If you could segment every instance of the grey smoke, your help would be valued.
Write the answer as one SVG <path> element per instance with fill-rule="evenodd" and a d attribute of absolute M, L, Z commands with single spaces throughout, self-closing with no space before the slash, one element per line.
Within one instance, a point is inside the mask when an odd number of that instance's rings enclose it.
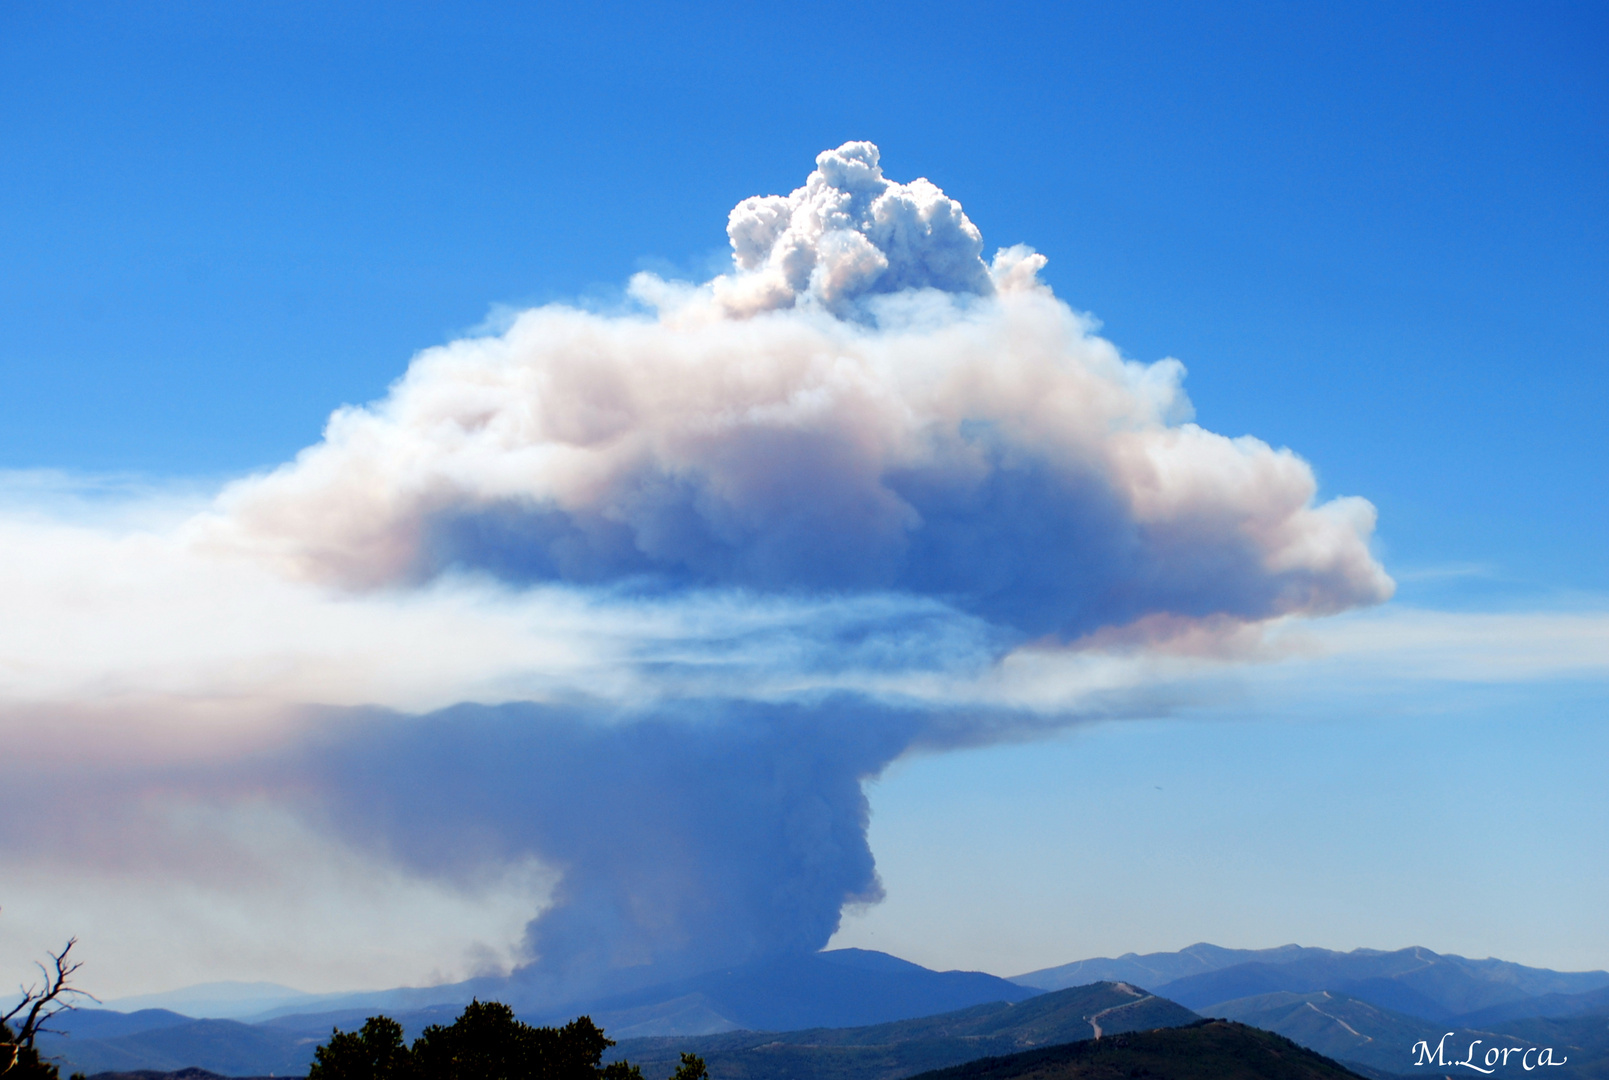
<path fill-rule="evenodd" d="M 553 906 L 530 924 L 529 946 L 535 965 L 524 974 L 527 999 L 555 1001 L 648 978 L 670 978 L 772 954 L 818 950 L 832 937 L 844 903 L 879 899 L 881 891 L 866 838 L 868 806 L 860 785 L 910 745 L 924 726 L 921 714 L 840 698 L 790 705 L 695 701 L 634 715 L 592 706 L 463 706 L 420 718 L 347 718 L 288 767 L 334 827 L 356 842 L 380 846 L 425 872 L 471 873 L 479 863 L 535 855 L 564 874 Z"/>

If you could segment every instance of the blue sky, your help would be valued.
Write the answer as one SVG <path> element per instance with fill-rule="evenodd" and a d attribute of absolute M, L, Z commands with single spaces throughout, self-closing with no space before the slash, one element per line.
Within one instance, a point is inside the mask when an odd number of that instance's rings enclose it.
<path fill-rule="evenodd" d="M 286 461 L 318 439 L 332 408 L 379 399 L 417 353 L 534 305 L 566 300 L 612 311 L 634 271 L 703 282 L 724 265 L 726 212 L 747 195 L 792 191 L 818 152 L 853 138 L 875 140 L 890 178 L 927 177 L 961 202 L 989 248 L 1026 242 L 1050 258 L 1041 278 L 1133 360 L 1180 359 L 1201 426 L 1292 448 L 1314 466 L 1322 499 L 1356 494 L 1379 508 L 1374 550 L 1400 587 L 1388 610 L 1603 616 L 1609 495 L 1602 417 L 1609 402 L 1609 17 L 1600 5 L 1048 5 L 581 6 L 277 4 L 10 5 L 0 21 L 0 469 L 134 480 L 141 489 L 197 491 Z M 1563 967 L 1609 967 L 1606 807 L 1587 763 L 1605 761 L 1605 639 L 1574 640 L 1588 660 L 1488 681 L 1449 643 L 1431 674 L 1314 662 L 1308 683 L 1259 665 L 1207 680 L 1214 690 L 1151 719 L 1079 727 L 1046 740 L 902 759 L 869 789 L 885 903 L 849 918 L 838 938 L 937 964 L 1012 972 L 1099 953 L 1217 943 L 1439 948 Z M 1468 887 L 1432 889 L 1412 881 L 1421 852 L 1441 843 L 1472 868 L 1525 855 L 1571 883 L 1492 869 Z M 250 946 L 226 963 L 194 959 L 140 981 L 135 949 L 114 977 L 131 992 L 194 976 L 255 978 Z M 319 990 L 326 973 L 292 966 L 269 974 Z M 1109 879 L 1126 852 L 1148 852 L 1096 893 L 1087 866 Z"/>
<path fill-rule="evenodd" d="M 878 141 L 892 176 L 927 176 L 960 199 L 991 243 L 1027 242 L 1051 256 L 1046 278 L 1134 358 L 1181 357 L 1203 423 L 1300 449 L 1333 492 L 1364 492 L 1384 510 L 1383 537 L 1398 563 L 1479 562 L 1548 586 L 1603 588 L 1604 478 L 1591 430 L 1605 403 L 1604 13 L 1590 5 L 1052 6 L 988 13 L 965 8 L 741 8 L 609 7 L 589 9 L 268 4 L 249 10 L 183 3 L 155 9 L 13 6 L 5 17 L 5 141 L 4 458 L 11 465 L 193 474 L 269 466 L 314 440 L 331 405 L 375 398 L 414 351 L 481 322 L 490 306 L 610 293 L 637 267 L 670 264 L 698 276 L 724 249 L 723 214 L 745 194 L 788 190 L 816 150 L 858 136 Z"/>

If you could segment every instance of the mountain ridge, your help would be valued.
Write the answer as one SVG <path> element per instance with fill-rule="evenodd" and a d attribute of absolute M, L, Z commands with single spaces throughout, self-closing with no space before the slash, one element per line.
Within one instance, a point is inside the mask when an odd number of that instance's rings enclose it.
<path fill-rule="evenodd" d="M 1230 1021 L 1207 1019 L 1183 1027 L 1167 1028 L 1053 1046 L 1000 1057 L 991 1057 L 919 1075 L 911 1080 L 1125 1080 L 1132 1077 L 1152 1077 L 1164 1080 L 1351 1080 L 1359 1075 L 1343 1065 L 1278 1035 Z"/>
<path fill-rule="evenodd" d="M 977 1055 L 1021 1048 L 980 1034 L 929 1034 L 930 1049 L 917 1051 L 913 1035 L 899 1054 L 846 1049 L 838 1030 L 869 1037 L 875 1027 L 1007 1009 L 1050 1008 L 1058 991 L 1042 992 L 1022 980 L 1054 981 L 1075 970 L 1132 969 L 1186 973 L 1161 984 L 1129 979 L 1091 980 L 1151 996 L 1188 1015 L 1192 1009 L 1263 1027 L 1371 1071 L 1401 1069 L 1407 1035 L 1436 1037 L 1450 1029 L 1479 1038 L 1567 1035 L 1585 1047 L 1597 1045 L 1591 1017 L 1609 1018 L 1609 972 L 1555 972 L 1493 959 L 1473 960 L 1423 949 L 1335 951 L 1291 945 L 1267 950 L 1234 950 L 1200 943 L 1177 953 L 1095 958 L 1006 980 L 981 972 L 936 972 L 889 954 L 853 949 L 780 957 L 644 986 L 627 993 L 570 1002 L 563 1007 L 521 1007 L 518 977 L 487 977 L 451 985 L 343 995 L 312 995 L 294 1007 L 240 1020 L 194 1019 L 166 1009 L 76 1011 L 63 1021 L 73 1035 L 46 1050 L 87 1071 L 172 1071 L 193 1065 L 221 1073 L 285 1074 L 304 1068 L 313 1048 L 338 1027 L 351 1031 L 380 1011 L 401 1023 L 410 1039 L 430 1023 L 449 1023 L 471 996 L 508 1001 L 527 1022 L 550 1025 L 586 1013 L 635 1054 L 671 1053 L 674 1043 L 698 1053 L 697 1039 L 715 1039 L 711 1051 L 736 1052 L 756 1031 L 788 1036 L 766 1040 L 773 1065 L 801 1053 L 803 1031 L 830 1061 L 809 1066 L 826 1079 L 845 1069 L 936 1067 L 953 1061 L 959 1038 Z M 1104 1033 L 1123 1025 L 1128 996 L 1108 1002 L 1118 1024 L 1099 1022 Z M 280 988 L 247 984 L 214 984 L 272 994 Z M 1095 1033 L 1076 1025 L 1059 1033 L 1066 1040 Z"/>
<path fill-rule="evenodd" d="M 1020 1002 L 994 1002 L 938 1015 L 863 1027 L 775 1032 L 736 1031 L 713 1036 L 623 1040 L 610 1053 L 614 1059 L 627 1058 L 649 1075 L 673 1071 L 681 1053 L 695 1053 L 705 1059 L 712 1075 L 725 1080 L 766 1080 L 784 1076 L 792 1080 L 888 1080 L 989 1055 L 1015 1052 L 1026 1048 L 1148 1028 L 1185 1025 L 1201 1019 L 1187 1009 L 1128 984 L 1104 982 L 1039 995 Z"/>
<path fill-rule="evenodd" d="M 142 1010 L 132 1015 L 97 1009 L 74 1012 L 60 1022 L 68 1036 L 53 1035 L 45 1042 L 46 1053 L 63 1058 L 71 1068 L 87 1072 L 172 1071 L 192 1066 L 223 1074 L 289 1074 L 305 1069 L 314 1047 L 328 1038 L 333 1027 L 357 1028 L 366 1017 L 383 1011 L 400 1022 L 411 1038 L 429 1023 L 448 1023 L 476 991 L 482 998 L 508 1001 L 525 1021 L 537 1024 L 563 1023 L 577 1015 L 591 1014 L 612 1036 L 712 1033 L 743 1028 L 774 1031 L 853 1027 L 930 1016 L 989 1002 L 1020 1001 L 1039 992 L 981 972 L 936 972 L 897 957 L 866 950 L 836 950 L 831 952 L 770 959 L 645 988 L 628 995 L 574 1002 L 562 1008 L 525 1008 L 499 992 L 519 988 L 512 980 L 478 980 L 445 988 L 445 993 L 418 992 L 338 996 L 335 1009 L 274 1014 L 251 1022 L 216 1018 L 194 1019 L 165 1010 Z M 408 996 L 427 1003 L 409 1008 Z"/>
<path fill-rule="evenodd" d="M 1472 959 L 1453 954 L 1440 954 L 1418 945 L 1395 950 L 1360 948 L 1346 952 L 1291 944 L 1265 949 L 1232 949 L 1201 942 L 1177 951 L 1090 958 L 1009 977 L 1011 982 L 1046 990 L 1098 980 L 1128 981 L 1161 990 L 1186 980 L 1254 963 L 1269 968 L 1287 968 L 1292 964 L 1305 964 L 1308 969 L 1347 966 L 1357 970 L 1347 977 L 1355 981 L 1367 976 L 1356 973 L 1370 968 L 1375 975 L 1394 966 L 1401 972 L 1417 967 L 1443 965 L 1459 968 L 1480 981 L 1518 990 L 1512 1000 L 1545 994 L 1575 995 L 1609 987 L 1609 971 L 1562 972 L 1551 969 L 1530 967 L 1494 958 Z M 1222 994 L 1199 1003 L 1250 995 Z M 1303 988 L 1302 993 L 1329 987 L 1314 987 Z M 1262 992 L 1295 987 L 1272 987 Z"/>
<path fill-rule="evenodd" d="M 1393 951 L 1314 952 L 1283 962 L 1250 961 L 1158 984 L 1156 990 L 1192 1008 L 1274 992 L 1312 993 L 1327 990 L 1366 1000 L 1378 1006 L 1440 1022 L 1482 1009 L 1552 993 L 1581 993 L 1609 986 L 1609 972 L 1556 972 L 1493 959 L 1473 960 L 1416 947 Z"/>

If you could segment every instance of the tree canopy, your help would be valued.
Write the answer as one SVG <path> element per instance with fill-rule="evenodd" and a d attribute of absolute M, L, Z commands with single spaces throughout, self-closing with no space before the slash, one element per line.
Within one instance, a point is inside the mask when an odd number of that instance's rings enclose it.
<path fill-rule="evenodd" d="M 36 1048 L 32 1044 L 25 1045 L 6 1023 L 0 1021 L 0 1074 L 8 1080 L 57 1080 L 59 1073 L 57 1066 L 47 1061 L 42 1061 Z"/>
<path fill-rule="evenodd" d="M 643 1080 L 639 1069 L 624 1061 L 601 1065 L 602 1053 L 614 1044 L 586 1015 L 560 1027 L 537 1027 L 520 1022 L 506 1003 L 473 1001 L 451 1025 L 431 1025 L 408 1047 L 400 1024 L 385 1016 L 370 1017 L 357 1032 L 334 1031 L 330 1040 L 316 1049 L 308 1080 Z M 704 1061 L 686 1053 L 672 1080 L 709 1080 Z"/>

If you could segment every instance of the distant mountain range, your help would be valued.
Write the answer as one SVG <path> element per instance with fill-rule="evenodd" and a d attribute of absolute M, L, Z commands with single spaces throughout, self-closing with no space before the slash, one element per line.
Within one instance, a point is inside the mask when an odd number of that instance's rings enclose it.
<path fill-rule="evenodd" d="M 226 1075 L 300 1075 L 333 1028 L 353 1029 L 379 1011 L 398 1019 L 411 1039 L 429 1023 L 450 1023 L 472 994 L 510 1002 L 529 1023 L 552 1023 L 589 1013 L 634 1061 L 669 1074 L 683 1048 L 722 1063 L 715 1080 L 892 1080 L 924 1069 L 1044 1043 L 1086 1038 L 1096 1002 L 1109 999 L 1107 1031 L 1182 1024 L 1201 1013 L 1269 1029 L 1371 1074 L 1412 1073 L 1411 1044 L 1449 1032 L 1489 1047 L 1527 1040 L 1573 1047 L 1571 1066 L 1548 1075 L 1609 1077 L 1609 972 L 1562 973 L 1494 960 L 1471 960 L 1418 948 L 1342 952 L 1293 946 L 1267 950 L 1232 950 L 1201 943 L 1179 952 L 1086 960 L 1005 980 L 979 972 L 936 972 L 886 954 L 852 949 L 777 958 L 554 1008 L 521 1008 L 518 979 L 479 979 L 451 986 L 339 995 L 304 995 L 270 984 L 218 984 L 135 1001 L 182 1000 L 213 989 L 228 1010 L 267 1006 L 240 1019 L 195 1019 L 171 1008 L 78 1011 L 65 1018 L 70 1035 L 46 1039 L 41 1048 L 85 1073 L 202 1068 Z"/>
<path fill-rule="evenodd" d="M 1194 1008 L 1225 1000 L 1278 991 L 1307 992 L 1338 991 L 1396 1011 L 1439 1022 L 1544 995 L 1575 995 L 1609 986 L 1609 972 L 1564 973 L 1532 968 L 1497 960 L 1475 960 L 1437 954 L 1426 949 L 1412 948 L 1391 952 L 1360 951 L 1324 956 L 1308 956 L 1282 963 L 1253 962 L 1178 979 L 1158 987 L 1159 991 Z"/>
<path fill-rule="evenodd" d="M 347 996 L 340 994 L 310 994 L 274 983 L 223 981 L 196 985 L 173 991 L 132 996 L 107 1002 L 107 1008 L 129 1013 L 153 1009 L 168 1010 L 195 1018 L 245 1019 L 264 1016 L 272 1011 L 289 1007 L 304 1011 L 326 1001 Z"/>
<path fill-rule="evenodd" d="M 1609 971 L 1566 973 L 1528 967 L 1495 959 L 1473 960 L 1419 948 L 1385 951 L 1361 949 L 1346 953 L 1291 945 L 1265 950 L 1230 950 L 1202 943 L 1177 952 L 1084 960 L 1015 977 L 1010 981 L 1046 990 L 1101 979 L 1129 981 L 1197 1009 L 1217 1002 L 1282 991 L 1306 994 L 1323 990 L 1342 992 L 1390 1009 L 1437 1021 L 1520 1003 L 1542 996 L 1574 999 L 1609 987 Z M 1548 1007 L 1565 1010 L 1554 1015 L 1579 1015 L 1595 1005 L 1560 1001 Z"/>
<path fill-rule="evenodd" d="M 117 1033 L 95 1037 L 83 1035 L 77 1014 L 57 1027 L 66 1027 L 68 1036 L 41 1036 L 37 1043 L 43 1054 L 60 1065 L 63 1076 L 74 1072 L 95 1073 L 151 1070 L 166 1072 L 197 1067 L 227 1076 L 305 1076 L 316 1046 L 330 1036 L 314 1037 L 277 1031 L 232 1020 L 183 1018 L 175 1024 L 164 1010 L 147 1010 L 131 1015 L 152 1022 L 153 1026 L 127 1030 L 134 1020 Z"/>
<path fill-rule="evenodd" d="M 110 1002 L 120 1010 L 160 1008 L 193 1016 L 236 1019 L 255 1024 L 288 1019 L 300 1030 L 353 1016 L 429 1014 L 431 1023 L 444 1007 L 466 1005 L 473 997 L 506 1001 L 532 1022 L 566 1019 L 585 1012 L 602 1024 L 609 1022 L 626 1036 L 658 1034 L 700 1034 L 740 1028 L 774 1030 L 804 1026 L 847 1026 L 936 1013 L 983 1001 L 1020 1000 L 1039 991 L 982 972 L 937 972 L 884 953 L 851 948 L 770 958 L 731 968 L 656 983 L 637 990 L 546 1005 L 521 976 L 483 977 L 443 986 L 313 995 L 266 983 L 217 983 Z"/>
<path fill-rule="evenodd" d="M 604 999 L 575 1002 L 561 1010 L 521 1010 L 522 1019 L 538 1024 L 562 1022 L 581 1014 L 591 1015 L 613 1038 L 718 1033 L 737 1029 L 768 1030 L 859 1026 L 932 1015 L 983 1003 L 1020 1001 L 1039 992 L 982 972 L 937 972 L 883 953 L 847 949 L 769 959 Z M 68 1033 L 42 1041 L 44 1051 L 87 1073 L 149 1069 L 164 1072 L 192 1066 L 227 1075 L 304 1074 L 315 1047 L 329 1038 L 332 1028 L 356 1029 L 366 1017 L 384 1011 L 402 1024 L 410 1040 L 430 1023 L 450 1023 L 473 993 L 519 1004 L 518 984 L 490 979 L 443 988 L 315 997 L 306 1011 L 286 1012 L 286 1005 L 246 1019 L 192 1019 L 167 1009 L 144 1009 L 129 1013 L 85 1009 L 64 1016 L 58 1026 Z"/>
<path fill-rule="evenodd" d="M 1310 957 L 1342 955 L 1328 950 L 1289 945 L 1263 950 L 1228 949 L 1206 943 L 1198 943 L 1176 952 L 1142 954 L 1128 953 L 1116 958 L 1097 958 L 1082 960 L 1013 977 L 1009 981 L 1043 990 L 1052 990 L 1099 981 L 1120 981 L 1151 987 L 1159 987 L 1182 978 L 1253 962 L 1282 963 Z"/>
<path fill-rule="evenodd" d="M 985 1002 L 1018 1001 L 1035 996 L 1038 991 L 982 972 L 937 972 L 884 953 L 858 949 L 841 949 L 800 956 L 788 956 L 707 974 L 592 1003 L 586 1010 L 616 1038 L 664 1034 L 701 1034 L 738 1029 L 776 1031 L 815 1027 L 849 1027 L 931 1015 Z M 666 1023 L 665 1005 L 673 1003 L 684 1018 L 678 1024 Z M 691 1009 L 698 1009 L 700 1030 L 689 1025 Z M 564 1009 L 552 1019 L 568 1019 Z"/>
<path fill-rule="evenodd" d="M 948 1068 L 919 1074 L 912 1080 L 1126 1080 L 1137 1076 L 1153 1080 L 1363 1080 L 1357 1074 L 1276 1034 L 1221 1020 L 1201 1020 L 1188 1025 L 1059 1044 L 1003 1056 L 989 1056 Z M 166 1073 L 106 1073 L 96 1080 L 227 1080 L 213 1073 L 190 1069 Z M 787 1072 L 788 1076 L 821 1076 L 808 1070 L 802 1074 Z"/>

